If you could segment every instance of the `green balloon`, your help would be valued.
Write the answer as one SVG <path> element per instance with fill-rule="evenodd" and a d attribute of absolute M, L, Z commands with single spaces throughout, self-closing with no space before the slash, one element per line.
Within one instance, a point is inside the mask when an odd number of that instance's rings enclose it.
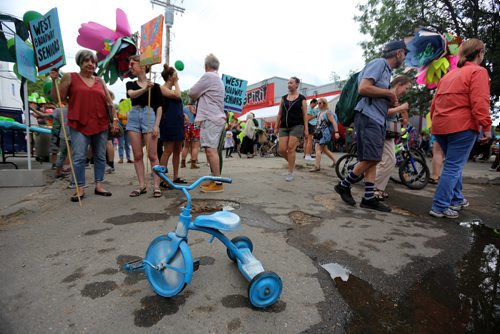
<path fill-rule="evenodd" d="M 35 11 L 27 11 L 23 16 L 23 21 L 26 28 L 27 29 L 29 30 L 29 22 L 36 19 L 43 17 L 43 15 Z"/>
<path fill-rule="evenodd" d="M 179 71 L 183 71 L 184 67 L 184 63 L 182 61 L 178 60 L 177 60 L 174 65 L 175 66 L 175 70 L 176 69 Z"/>

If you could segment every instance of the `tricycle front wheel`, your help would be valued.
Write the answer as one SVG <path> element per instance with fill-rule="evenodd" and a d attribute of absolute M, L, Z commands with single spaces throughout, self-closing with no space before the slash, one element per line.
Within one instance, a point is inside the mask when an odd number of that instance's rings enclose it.
<path fill-rule="evenodd" d="M 160 236 L 152 241 L 146 253 L 145 260 L 157 267 L 162 269 L 154 268 L 149 265 L 144 266 L 146 276 L 153 290 L 159 295 L 165 297 L 173 297 L 180 293 L 187 285 L 186 280 L 187 275 L 191 276 L 193 269 L 193 262 L 191 253 L 188 246 L 185 242 L 181 242 L 177 248 L 174 242 L 167 236 Z M 167 257 L 171 259 L 166 263 Z"/>

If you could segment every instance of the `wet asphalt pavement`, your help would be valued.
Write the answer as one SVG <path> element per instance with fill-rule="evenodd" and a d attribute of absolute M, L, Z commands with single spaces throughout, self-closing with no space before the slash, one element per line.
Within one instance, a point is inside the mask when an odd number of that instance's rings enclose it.
<path fill-rule="evenodd" d="M 0 333 L 97 332 L 101 333 L 134 332 L 239 333 L 499 333 L 500 326 L 500 231 L 500 178 L 488 172 L 485 164 L 470 165 L 464 174 L 464 193 L 471 203 L 458 220 L 434 219 L 427 214 L 435 187 L 430 185 L 418 192 L 390 182 L 386 203 L 393 208 L 393 213 L 381 213 L 344 205 L 333 191 L 333 185 L 338 181 L 332 168 L 324 167 L 320 173 L 308 173 L 309 166 L 300 158 L 294 182 L 284 182 L 284 161 L 276 158 L 237 159 L 225 160 L 224 175 L 233 178 L 233 184 L 226 186 L 224 193 L 214 194 L 193 193 L 196 214 L 211 212 L 229 207 L 242 218 L 243 229 L 234 235 L 246 235 L 254 242 L 254 255 L 262 261 L 265 269 L 276 272 L 285 283 L 281 299 L 267 310 L 256 310 L 250 306 L 247 295 L 248 283 L 229 259 L 222 244 L 199 232 L 190 232 L 189 243 L 193 256 L 200 259 L 200 269 L 194 273 L 193 281 L 175 298 L 161 298 L 152 291 L 143 273 L 126 273 L 122 268 L 124 263 L 142 258 L 151 240 L 158 235 L 174 230 L 179 209 L 185 201 L 180 192 L 166 191 L 161 199 L 153 199 L 151 192 L 133 200 L 127 196 L 135 187 L 133 166 L 117 164 L 117 172 L 107 176 L 107 186 L 113 193 L 112 198 L 97 198 L 89 186 L 82 208 L 68 200 L 71 192 L 63 181 L 57 181 L 44 187 L 21 190 L 0 188 L 1 209 L 0 234 Z M 181 176 L 192 181 L 209 170 L 203 164 L 200 170 L 181 169 Z M 352 192 L 358 203 L 363 191 L 362 186 L 356 185 Z"/>

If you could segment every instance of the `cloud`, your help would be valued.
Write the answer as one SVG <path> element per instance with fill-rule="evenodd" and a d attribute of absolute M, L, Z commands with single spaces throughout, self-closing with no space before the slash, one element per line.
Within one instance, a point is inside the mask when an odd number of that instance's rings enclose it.
<path fill-rule="evenodd" d="M 171 64 L 180 59 L 185 63 L 185 70 L 179 74 L 181 89 L 189 89 L 203 73 L 203 62 L 206 54 L 213 53 L 221 60 L 220 74 L 224 73 L 248 80 L 250 84 L 275 76 L 287 78 L 295 74 L 308 84 L 322 85 L 329 82 L 330 73 L 334 71 L 345 78 L 351 69 L 361 69 L 364 63 L 359 42 L 365 39 L 353 18 L 356 13 L 355 2 L 312 0 L 306 2 L 295 0 L 284 1 L 256 0 L 249 2 L 225 0 L 199 1 L 187 0 L 182 3 L 178 1 L 171 2 L 186 9 L 185 14 L 175 15 L 171 36 Z M 115 28 L 115 11 L 118 6 L 127 13 L 131 29 L 137 32 L 141 25 L 164 12 L 163 8 L 151 5 L 148 0 L 120 1 L 87 0 L 76 7 L 74 2 L 58 0 L 47 2 L 28 0 L 2 1 L 0 11 L 21 17 L 27 10 L 34 10 L 43 14 L 54 7 L 58 9 L 67 61 L 64 71 L 78 71 L 73 57 L 81 47 L 75 42 L 80 24 L 92 21 L 97 22 L 111 28 Z M 118 99 L 125 97 L 125 85 L 121 81 L 111 87 Z M 156 65 L 152 71 L 161 72 L 161 65 Z"/>

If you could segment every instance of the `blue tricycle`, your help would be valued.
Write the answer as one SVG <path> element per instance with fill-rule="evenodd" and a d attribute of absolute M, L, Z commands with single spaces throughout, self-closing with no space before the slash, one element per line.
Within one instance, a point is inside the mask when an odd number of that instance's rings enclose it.
<path fill-rule="evenodd" d="M 170 232 L 166 235 L 162 235 L 154 239 L 147 249 L 144 260 L 140 260 L 124 264 L 125 271 L 144 270 L 146 277 L 152 288 L 158 295 L 165 297 L 173 297 L 180 293 L 191 281 L 193 273 L 199 268 L 199 260 L 194 261 L 188 244 L 188 234 L 189 230 L 201 231 L 212 235 L 210 242 L 216 237 L 226 246 L 229 259 L 236 263 L 240 271 L 249 282 L 248 297 L 251 305 L 257 308 L 266 308 L 277 302 L 282 292 L 282 282 L 279 276 L 273 272 L 265 271 L 260 261 L 252 254 L 253 245 L 250 239 L 244 236 L 239 236 L 229 240 L 221 231 L 232 232 L 237 230 L 241 227 L 240 218 L 237 214 L 227 211 L 221 211 L 208 215 L 199 215 L 193 221 L 191 214 L 191 198 L 189 191 L 195 188 L 201 183 L 207 180 L 231 183 L 231 179 L 218 177 L 204 176 L 188 186 L 175 185 L 165 174 L 168 170 L 163 166 L 154 166 L 153 170 L 174 189 L 181 190 L 187 198 L 186 205 L 182 209 L 175 232 Z"/>

